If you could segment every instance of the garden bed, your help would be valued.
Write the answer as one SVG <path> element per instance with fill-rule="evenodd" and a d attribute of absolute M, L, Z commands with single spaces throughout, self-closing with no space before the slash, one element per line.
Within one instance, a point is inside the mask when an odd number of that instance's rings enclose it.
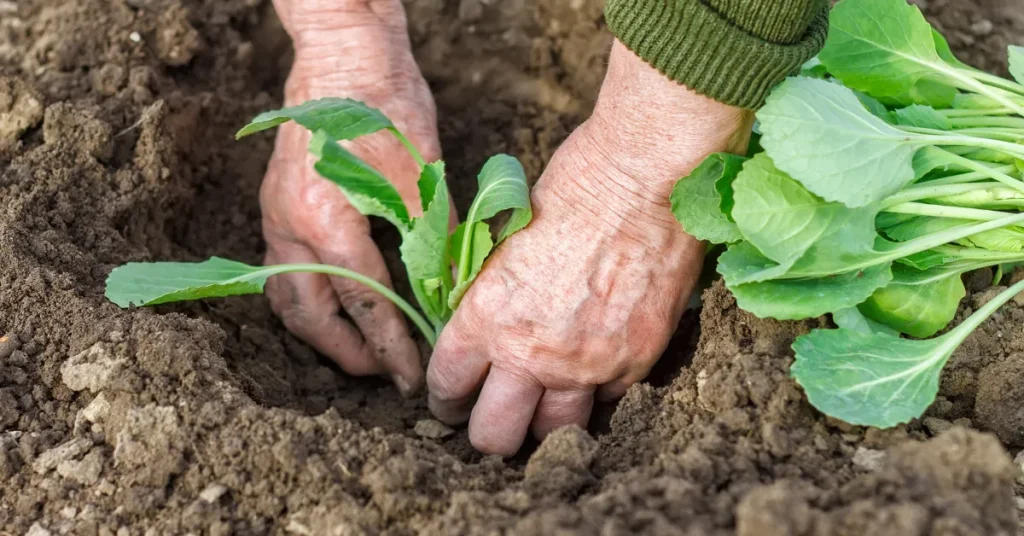
<path fill-rule="evenodd" d="M 540 533 L 621 534 L 1016 534 L 1023 487 L 1016 464 L 1024 387 L 1024 307 L 1009 305 L 969 338 L 943 374 L 939 400 L 920 421 L 885 432 L 849 426 L 814 412 L 788 374 L 793 338 L 824 322 L 777 323 L 743 313 L 720 283 L 705 291 L 703 312 L 689 312 L 665 357 L 649 378 L 617 404 L 598 407 L 590 433 L 567 429 L 505 461 L 475 454 L 463 428 L 451 433 L 431 422 L 424 398 L 405 400 L 384 380 L 348 378 L 285 331 L 261 296 L 124 312 L 102 298 L 104 278 L 115 265 L 132 260 L 200 260 L 215 254 L 258 264 L 262 249 L 257 192 L 273 139 L 265 135 L 239 144 L 231 135 L 257 112 L 278 106 L 289 61 L 288 42 L 266 0 L 0 0 L 0 535 L 15 534 L 177 534 L 407 534 Z M 491 153 L 518 155 L 533 180 L 570 130 L 585 118 L 597 95 L 610 38 L 601 23 L 601 0 L 407 1 L 417 57 L 437 96 L 442 140 L 457 204 L 465 210 L 477 171 Z M 967 63 L 1004 73 L 1006 44 L 1024 35 L 1024 8 L 1009 0 L 918 2 Z M 993 295 L 991 273 L 970 275 L 960 319 Z M 401 272 L 393 235 L 381 224 L 378 234 L 396 274 Z"/>

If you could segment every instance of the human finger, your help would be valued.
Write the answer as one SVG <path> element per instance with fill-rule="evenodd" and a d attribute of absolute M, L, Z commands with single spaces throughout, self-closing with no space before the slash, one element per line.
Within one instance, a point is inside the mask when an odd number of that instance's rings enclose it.
<path fill-rule="evenodd" d="M 488 373 L 489 363 L 470 341 L 462 322 L 462 317 L 458 313 L 441 334 L 433 353 L 427 370 L 428 402 L 429 409 L 441 421 L 452 425 L 464 423 L 469 419 L 476 396 Z"/>
<path fill-rule="evenodd" d="M 351 324 L 338 315 L 341 305 L 328 278 L 320 274 L 301 273 L 275 275 L 269 279 L 265 289 L 273 310 L 281 319 L 287 329 L 336 363 L 347 373 L 358 376 L 376 375 L 385 372 L 383 364 L 373 356 L 361 335 Z M 300 244 L 292 243 L 270 242 L 264 264 L 315 263 L 319 261 L 311 251 Z"/>
<path fill-rule="evenodd" d="M 476 449 L 484 453 L 510 456 L 518 452 L 526 437 L 538 403 L 544 392 L 543 386 L 534 379 L 493 367 L 488 374 L 472 412 L 469 427 L 470 441 Z"/>
<path fill-rule="evenodd" d="M 594 401 L 594 388 L 589 388 L 574 390 L 563 390 L 547 389 L 541 397 L 534 415 L 531 429 L 535 437 L 542 439 L 556 429 L 573 424 L 585 429 L 589 421 Z"/>
<path fill-rule="evenodd" d="M 417 346 L 410 335 L 407 323 L 397 306 L 387 298 L 364 284 L 347 278 L 329 277 L 330 281 L 343 308 L 362 333 L 369 350 L 391 375 L 393 380 L 403 395 L 408 396 L 422 389 L 425 382 L 425 375 Z M 319 249 L 314 251 L 323 263 L 343 267 L 369 277 L 390 288 L 391 282 L 383 257 L 370 236 L 357 233 L 344 238 L 344 248 Z"/>

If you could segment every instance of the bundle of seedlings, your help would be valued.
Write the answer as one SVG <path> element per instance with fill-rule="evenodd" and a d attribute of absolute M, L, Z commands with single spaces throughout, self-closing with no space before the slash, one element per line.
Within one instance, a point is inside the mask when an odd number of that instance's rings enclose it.
<path fill-rule="evenodd" d="M 791 372 L 813 405 L 825 413 L 854 424 L 890 427 L 920 417 L 937 396 L 940 373 L 952 354 L 971 332 L 1024 288 L 1024 282 L 1012 286 L 953 329 L 935 338 L 952 322 L 965 291 L 961 275 L 992 266 L 999 282 L 1005 268 L 1024 261 L 1024 85 L 1024 48 L 1010 48 L 1011 69 L 1017 83 L 966 66 L 953 55 L 946 40 L 928 24 L 918 8 L 900 0 L 843 0 L 833 9 L 827 46 L 801 73 L 778 86 L 757 114 L 754 141 L 747 157 L 716 153 L 676 186 L 672 209 L 689 234 L 725 247 L 717 267 L 740 307 L 760 317 L 795 321 L 830 314 L 840 329 L 815 331 L 795 341 L 796 360 Z"/>

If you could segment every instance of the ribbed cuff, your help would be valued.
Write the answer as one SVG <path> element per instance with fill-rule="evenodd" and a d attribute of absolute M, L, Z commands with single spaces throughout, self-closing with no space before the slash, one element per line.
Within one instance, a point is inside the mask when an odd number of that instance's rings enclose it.
<path fill-rule="evenodd" d="M 829 7 L 821 1 L 801 38 L 793 43 L 775 43 L 744 30 L 700 0 L 607 0 L 606 20 L 614 35 L 632 51 L 668 77 L 703 95 L 732 106 L 753 109 L 761 106 L 773 87 L 795 72 L 821 49 L 827 36 Z"/>

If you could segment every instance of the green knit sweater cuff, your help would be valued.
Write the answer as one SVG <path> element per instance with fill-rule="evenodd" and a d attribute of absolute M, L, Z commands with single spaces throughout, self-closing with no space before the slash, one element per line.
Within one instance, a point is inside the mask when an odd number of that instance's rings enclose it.
<path fill-rule="evenodd" d="M 803 7 L 750 10 L 749 5 L 798 4 L 773 0 L 744 0 L 740 2 L 725 2 L 724 6 L 743 5 L 742 13 L 721 13 L 702 0 L 607 0 L 606 19 L 611 30 L 627 47 L 665 75 L 699 93 L 729 105 L 752 109 L 760 107 L 773 87 L 795 72 L 824 46 L 828 28 L 828 3 L 823 0 L 806 0 Z M 792 13 L 793 8 L 805 13 Z"/>

